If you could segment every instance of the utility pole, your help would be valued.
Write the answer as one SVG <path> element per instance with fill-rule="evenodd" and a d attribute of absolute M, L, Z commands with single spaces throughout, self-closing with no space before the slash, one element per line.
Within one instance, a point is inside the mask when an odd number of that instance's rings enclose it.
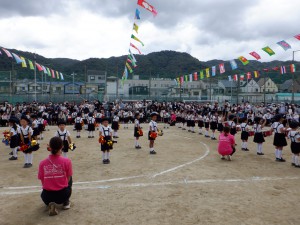
<path fill-rule="evenodd" d="M 37 87 L 36 73 L 36 56 L 34 53 L 34 78 L 35 82 L 33 83 L 35 83 L 34 96 L 34 100 L 36 103 L 37 99 L 37 95 L 36 91 L 37 93 L 36 85 Z"/>
<path fill-rule="evenodd" d="M 149 93 L 149 98 L 151 98 L 151 86 L 152 72 L 150 68 L 150 73 L 149 82 L 149 86 L 148 90 L 149 88 L 149 92 L 148 95 Z"/>
<path fill-rule="evenodd" d="M 295 93 L 294 95 L 295 91 L 295 84 L 294 86 L 295 78 L 295 73 L 292 73 L 292 104 L 296 103 L 295 102 L 295 98 L 294 100 Z M 300 50 L 295 50 L 294 52 L 293 50 L 293 55 L 292 62 L 294 63 L 295 62 L 294 58 L 295 52 L 299 52 Z"/>
<path fill-rule="evenodd" d="M 85 74 L 84 72 L 85 78 L 85 98 L 87 101 L 87 67 L 85 64 Z"/>

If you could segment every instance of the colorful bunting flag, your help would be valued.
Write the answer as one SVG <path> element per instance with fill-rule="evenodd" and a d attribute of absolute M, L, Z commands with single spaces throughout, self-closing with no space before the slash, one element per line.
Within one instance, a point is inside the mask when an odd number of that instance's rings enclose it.
<path fill-rule="evenodd" d="M 135 19 L 140 20 L 140 13 L 139 9 L 136 9 L 135 15 Z"/>
<path fill-rule="evenodd" d="M 64 77 L 62 73 L 60 73 L 61 80 L 64 80 Z"/>
<path fill-rule="evenodd" d="M 43 69 L 40 64 L 36 63 L 35 63 L 37 68 L 39 72 L 43 71 Z M 54 77 L 55 79 L 55 76 Z"/>
<path fill-rule="evenodd" d="M 7 57 L 12 58 L 13 58 L 12 54 L 7 50 L 3 48 L 1 49 L 6 53 Z"/>
<path fill-rule="evenodd" d="M 248 66 L 249 62 L 245 57 L 241 56 L 237 59 L 239 59 L 245 67 L 247 64 Z"/>
<path fill-rule="evenodd" d="M 16 61 L 17 64 L 19 64 L 23 62 L 21 58 L 17 55 L 15 53 L 11 53 L 14 57 Z"/>
<path fill-rule="evenodd" d="M 31 60 L 28 60 L 29 68 L 32 70 L 34 70 L 34 66 Z"/>
<path fill-rule="evenodd" d="M 212 76 L 216 76 L 216 66 L 213 66 L 212 69 Z"/>
<path fill-rule="evenodd" d="M 296 69 L 295 64 L 291 64 L 290 67 L 291 73 L 297 72 L 296 71 Z"/>
<path fill-rule="evenodd" d="M 139 26 L 138 28 L 138 26 L 135 22 L 133 25 L 133 30 L 137 31 L 135 32 L 138 33 Z"/>
<path fill-rule="evenodd" d="M 149 11 L 154 15 L 152 16 L 156 16 L 157 14 L 157 12 L 155 8 L 147 2 L 144 0 L 138 0 L 138 3 L 137 4 Z"/>
<path fill-rule="evenodd" d="M 177 80 L 177 85 L 180 85 L 180 78 L 176 78 Z"/>
<path fill-rule="evenodd" d="M 47 67 L 48 76 L 51 76 L 51 72 L 49 68 Z"/>
<path fill-rule="evenodd" d="M 240 81 L 244 81 L 244 75 L 242 75 L 244 74 L 240 75 Z"/>
<path fill-rule="evenodd" d="M 272 70 L 277 71 L 281 70 L 280 69 L 279 67 L 273 67 Z"/>
<path fill-rule="evenodd" d="M 55 74 L 53 69 L 51 69 L 52 78 L 55 78 Z"/>
<path fill-rule="evenodd" d="M 286 74 L 286 67 L 285 66 L 281 66 L 280 69 L 280 73 L 282 74 Z"/>
<path fill-rule="evenodd" d="M 43 70 L 44 74 L 47 74 L 47 70 L 45 66 L 42 65 Z"/>
<path fill-rule="evenodd" d="M 296 35 L 294 37 L 299 40 L 300 40 L 300 34 Z"/>
<path fill-rule="evenodd" d="M 143 54 L 141 52 L 134 44 L 130 43 L 130 46 L 136 49 L 139 53 L 139 54 Z"/>
<path fill-rule="evenodd" d="M 257 78 L 259 77 L 259 72 L 258 71 L 254 71 L 254 77 Z"/>
<path fill-rule="evenodd" d="M 185 75 L 185 82 L 188 82 L 188 75 Z"/>
<path fill-rule="evenodd" d="M 225 72 L 225 68 L 224 63 L 220 63 L 222 64 L 219 64 L 220 74 L 226 73 Z"/>
<path fill-rule="evenodd" d="M 251 77 L 251 72 L 248 72 L 247 75 L 247 80 L 249 80 L 253 77 Z"/>
<path fill-rule="evenodd" d="M 177 79 L 175 79 L 173 80 L 176 86 L 178 86 Z"/>
<path fill-rule="evenodd" d="M 193 80 L 193 75 L 191 74 L 189 74 L 189 82 L 192 82 Z"/>
<path fill-rule="evenodd" d="M 126 66 L 128 69 L 130 73 L 133 73 L 133 71 L 130 65 L 126 62 Z"/>
<path fill-rule="evenodd" d="M 200 79 L 204 79 L 204 71 L 202 69 L 200 72 Z"/>
<path fill-rule="evenodd" d="M 143 47 L 144 45 L 144 43 L 135 36 L 132 34 L 131 37 L 132 39 L 136 40 L 136 41 L 141 43 Z"/>
<path fill-rule="evenodd" d="M 21 57 L 22 63 L 22 68 L 27 68 L 27 66 L 25 58 L 21 56 L 20 59 Z"/>
<path fill-rule="evenodd" d="M 198 80 L 198 76 L 197 72 L 194 72 L 194 81 L 197 81 Z"/>
<path fill-rule="evenodd" d="M 233 77 L 234 82 L 235 81 L 238 81 L 238 75 L 236 73 Z"/>
<path fill-rule="evenodd" d="M 232 77 L 230 76 L 228 76 L 228 80 L 231 81 L 232 81 Z"/>
<path fill-rule="evenodd" d="M 209 78 L 210 76 L 210 69 L 208 68 L 206 68 L 206 77 Z"/>
<path fill-rule="evenodd" d="M 260 60 L 261 58 L 259 54 L 254 51 L 252 52 L 248 53 L 256 59 L 256 60 Z"/>
<path fill-rule="evenodd" d="M 135 62 L 136 64 L 137 62 L 137 61 L 135 57 L 132 53 L 130 49 L 129 48 L 129 52 L 130 54 L 132 59 L 131 60 Z"/>
<path fill-rule="evenodd" d="M 234 70 L 238 68 L 238 66 L 234 59 L 230 61 L 230 63 L 233 71 Z"/>
<path fill-rule="evenodd" d="M 180 78 L 180 84 L 182 85 L 184 82 L 184 77 L 182 75 Z"/>
<path fill-rule="evenodd" d="M 282 40 L 282 41 L 276 43 L 286 51 L 289 49 L 291 49 L 291 45 L 286 42 L 287 41 Z"/>
<path fill-rule="evenodd" d="M 266 52 L 269 56 L 275 55 L 275 52 L 268 46 L 265 47 L 261 49 Z"/>
<path fill-rule="evenodd" d="M 59 75 L 58 71 L 56 71 L 56 77 L 58 80 L 60 76 Z"/>

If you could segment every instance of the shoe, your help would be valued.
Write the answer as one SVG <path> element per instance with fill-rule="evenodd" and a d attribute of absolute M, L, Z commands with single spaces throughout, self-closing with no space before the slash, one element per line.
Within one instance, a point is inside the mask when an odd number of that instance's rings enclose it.
<path fill-rule="evenodd" d="M 295 165 L 295 168 L 300 168 L 300 165 Z"/>
<path fill-rule="evenodd" d="M 41 137 L 41 141 L 42 140 L 45 138 Z"/>
<path fill-rule="evenodd" d="M 91 138 L 94 138 L 94 136 L 91 136 Z"/>
<path fill-rule="evenodd" d="M 135 146 L 136 149 L 141 149 L 141 146 Z"/>
<path fill-rule="evenodd" d="M 33 165 L 34 164 L 28 163 L 28 168 L 32 167 Z"/>
<path fill-rule="evenodd" d="M 291 166 L 296 166 L 296 164 L 295 163 L 291 163 Z"/>
<path fill-rule="evenodd" d="M 188 132 L 191 132 L 189 129 Z"/>
<path fill-rule="evenodd" d="M 103 160 L 103 164 L 107 164 L 107 160 Z"/>
<path fill-rule="evenodd" d="M 182 130 L 187 130 L 184 128 L 182 128 Z"/>
<path fill-rule="evenodd" d="M 201 133 L 199 133 L 199 135 L 204 135 Z"/>
<path fill-rule="evenodd" d="M 245 148 L 244 151 L 249 151 L 249 149 L 247 148 Z"/>
<path fill-rule="evenodd" d="M 108 162 L 105 164 L 110 164 L 110 159 L 105 160 Z"/>
<path fill-rule="evenodd" d="M 17 160 L 18 158 L 13 156 L 8 159 L 10 160 Z"/>
<path fill-rule="evenodd" d="M 225 160 L 225 156 L 221 156 L 221 160 Z"/>
<path fill-rule="evenodd" d="M 69 201 L 65 202 L 63 205 L 63 209 L 66 210 L 70 209 L 71 207 L 71 202 Z"/>
<path fill-rule="evenodd" d="M 10 152 L 9 155 L 13 155 L 13 152 Z"/>
<path fill-rule="evenodd" d="M 211 140 L 216 140 L 216 138 L 215 137 L 211 137 Z"/>
<path fill-rule="evenodd" d="M 195 133 L 195 131 L 193 131 L 190 133 Z"/>
<path fill-rule="evenodd" d="M 229 154 L 227 157 L 228 162 L 229 161 L 231 161 L 231 156 Z"/>
<path fill-rule="evenodd" d="M 58 212 L 56 208 L 56 204 L 54 202 L 50 202 L 49 205 L 49 216 L 53 216 L 58 215 Z"/>
<path fill-rule="evenodd" d="M 205 135 L 206 138 L 209 138 L 211 136 Z"/>
<path fill-rule="evenodd" d="M 264 155 L 264 153 L 259 153 L 258 151 L 257 155 Z"/>
<path fill-rule="evenodd" d="M 120 137 L 116 136 L 113 138 L 117 138 L 116 139 Z"/>
<path fill-rule="evenodd" d="M 151 153 L 149 154 L 157 154 L 154 150 L 149 152 Z"/>
<path fill-rule="evenodd" d="M 276 158 L 276 161 L 279 162 L 286 162 L 286 160 L 282 158 Z"/>
<path fill-rule="evenodd" d="M 24 168 L 29 168 L 28 164 L 29 165 L 30 164 L 26 163 L 25 163 L 23 167 Z"/>

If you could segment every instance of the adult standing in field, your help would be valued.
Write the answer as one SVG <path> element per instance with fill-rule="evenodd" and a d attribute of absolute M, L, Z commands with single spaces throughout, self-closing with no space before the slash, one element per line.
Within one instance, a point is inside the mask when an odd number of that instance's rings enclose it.
<path fill-rule="evenodd" d="M 63 146 L 63 142 L 60 137 L 54 137 L 50 139 L 49 148 L 51 153 L 47 158 L 40 162 L 38 174 L 38 179 L 41 180 L 43 189 L 41 196 L 43 201 L 49 208 L 49 216 L 53 216 L 58 214 L 57 208 L 57 204 L 63 204 L 63 209 L 65 210 L 70 209 L 71 204 L 69 200 L 72 192 L 72 173 L 73 175 L 72 167 L 72 163 L 70 159 L 61 156 Z"/>

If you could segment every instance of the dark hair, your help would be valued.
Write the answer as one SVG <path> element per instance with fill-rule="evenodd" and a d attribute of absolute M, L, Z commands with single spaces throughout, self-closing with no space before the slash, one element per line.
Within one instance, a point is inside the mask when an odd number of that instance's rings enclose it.
<path fill-rule="evenodd" d="M 60 151 L 58 150 L 61 150 L 63 146 L 63 142 L 60 137 L 54 137 L 50 139 L 49 146 L 51 148 L 51 152 L 54 156 L 55 155 Z"/>
<path fill-rule="evenodd" d="M 224 127 L 223 130 L 224 133 L 229 133 L 230 131 L 230 127 Z"/>

